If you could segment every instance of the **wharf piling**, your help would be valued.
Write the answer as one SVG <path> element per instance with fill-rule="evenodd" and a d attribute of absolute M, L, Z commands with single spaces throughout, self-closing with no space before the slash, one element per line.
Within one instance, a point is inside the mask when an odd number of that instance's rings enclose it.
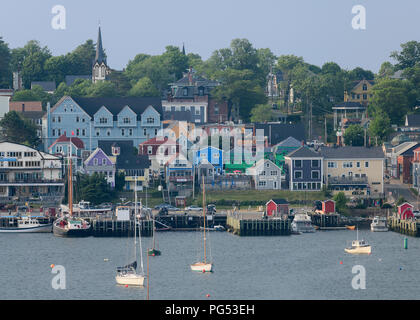
<path fill-rule="evenodd" d="M 92 236 L 97 237 L 115 237 L 134 236 L 134 220 L 122 221 L 111 219 L 91 219 L 92 231 Z M 141 234 L 142 237 L 151 237 L 153 233 L 153 225 L 152 220 L 141 220 L 137 222 L 139 223 L 140 230 L 137 229 L 137 235 Z"/>
<path fill-rule="evenodd" d="M 415 237 L 420 237 L 420 222 L 414 220 L 408 219 L 400 219 L 397 217 L 389 217 L 388 220 L 388 226 L 389 230 L 403 234 Z"/>
<path fill-rule="evenodd" d="M 227 225 L 228 231 L 239 236 L 282 236 L 291 234 L 291 223 L 289 219 L 271 218 L 264 219 L 260 218 L 246 218 L 239 216 L 227 215 Z"/>
<path fill-rule="evenodd" d="M 342 226 L 340 222 L 340 218 L 339 214 L 326 214 L 312 213 L 314 214 L 310 214 L 311 220 L 313 225 L 317 226 L 321 229 L 325 228 L 328 229 L 343 227 Z"/>
<path fill-rule="evenodd" d="M 159 215 L 155 217 L 157 231 L 161 230 L 184 231 L 195 231 L 200 230 L 200 228 L 204 226 L 204 218 L 202 215 L 184 214 L 169 214 L 167 215 Z M 206 227 L 211 228 L 220 225 L 226 228 L 226 214 L 217 214 L 215 215 L 207 215 Z"/>

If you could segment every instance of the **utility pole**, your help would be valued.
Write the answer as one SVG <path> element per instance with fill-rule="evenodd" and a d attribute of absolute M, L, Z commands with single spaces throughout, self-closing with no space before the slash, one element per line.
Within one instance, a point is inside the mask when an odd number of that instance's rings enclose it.
<path fill-rule="evenodd" d="M 366 127 L 364 130 L 364 147 L 366 147 Z"/>
<path fill-rule="evenodd" d="M 324 133 L 325 140 L 325 144 L 327 144 L 327 122 L 325 117 L 324 119 L 324 123 L 325 135 Z"/>

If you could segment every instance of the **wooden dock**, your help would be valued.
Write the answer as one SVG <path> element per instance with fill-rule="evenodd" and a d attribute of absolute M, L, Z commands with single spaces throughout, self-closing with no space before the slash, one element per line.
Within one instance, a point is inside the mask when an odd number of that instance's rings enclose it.
<path fill-rule="evenodd" d="M 204 218 L 202 215 L 186 214 L 170 214 L 166 215 L 159 215 L 155 216 L 155 225 L 158 231 L 162 230 L 179 231 L 197 231 L 201 230 L 200 228 L 204 226 Z M 212 228 L 212 227 L 220 225 L 226 228 L 226 214 L 217 214 L 213 215 L 207 215 L 206 227 Z"/>
<path fill-rule="evenodd" d="M 134 236 L 134 220 L 124 221 L 119 221 L 115 219 L 89 219 L 92 225 L 92 236 L 97 237 L 121 237 Z M 143 219 L 138 222 L 140 226 L 140 230 L 137 230 L 137 235 L 141 234 L 142 237 L 151 237 L 153 234 L 153 225 L 152 220 L 147 220 Z"/>
<path fill-rule="evenodd" d="M 291 223 L 289 219 L 283 220 L 284 219 L 270 218 L 265 219 L 259 218 L 246 218 L 241 215 L 237 216 L 232 215 L 228 215 L 226 224 L 227 224 L 228 231 L 240 236 L 282 236 L 291 234 Z"/>
<path fill-rule="evenodd" d="M 406 220 L 400 219 L 396 217 L 389 217 L 388 220 L 388 227 L 390 231 L 392 231 L 411 236 L 416 237 L 420 237 L 420 222 L 415 220 L 410 220 L 412 219 Z"/>
<path fill-rule="evenodd" d="M 317 226 L 322 230 L 333 230 L 337 228 L 338 227 L 343 227 L 341 224 L 340 220 L 340 216 L 337 214 L 326 214 L 312 213 L 311 215 L 310 213 L 311 220 L 313 225 Z"/>

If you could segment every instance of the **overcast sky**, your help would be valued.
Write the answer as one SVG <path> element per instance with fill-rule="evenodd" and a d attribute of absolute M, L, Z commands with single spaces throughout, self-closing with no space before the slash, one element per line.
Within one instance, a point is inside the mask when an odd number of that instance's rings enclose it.
<path fill-rule="evenodd" d="M 383 61 L 391 61 L 389 56 L 392 51 L 400 49 L 400 44 L 412 40 L 420 41 L 420 1 L 414 0 L 287 0 L 117 0 L 18 0 L 4 1 L 0 5 L 0 34 L 11 48 L 23 46 L 28 40 L 35 39 L 48 46 L 54 55 L 64 54 L 90 38 L 96 42 L 99 19 L 101 23 L 103 42 L 111 69 L 122 69 L 137 53 L 158 54 L 163 52 L 166 45 L 181 46 L 185 43 L 186 51 L 200 54 L 206 60 L 214 50 L 227 47 L 233 38 L 248 38 L 256 48 L 270 48 L 275 55 L 292 54 L 304 57 L 305 61 L 321 66 L 324 62 L 335 61 L 343 68 L 350 69 L 358 66 L 377 72 Z M 54 30 L 50 24 L 54 14 L 50 12 L 55 5 L 63 5 L 66 9 L 66 30 Z M 363 5 L 366 9 L 366 30 L 353 30 L 352 25 L 352 9 L 354 5 Z"/>

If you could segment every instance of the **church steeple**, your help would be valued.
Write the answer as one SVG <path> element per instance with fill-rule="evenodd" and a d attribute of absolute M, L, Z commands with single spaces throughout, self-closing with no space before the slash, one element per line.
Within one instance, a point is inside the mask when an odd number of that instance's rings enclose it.
<path fill-rule="evenodd" d="M 185 46 L 183 42 L 182 51 L 183 55 L 186 55 L 185 48 Z"/>
<path fill-rule="evenodd" d="M 101 27 L 99 26 L 98 34 L 98 38 L 96 46 L 96 52 L 94 64 L 95 63 L 101 64 L 103 61 L 106 65 L 106 57 L 103 48 L 102 44 Z"/>
<path fill-rule="evenodd" d="M 107 77 L 111 71 L 107 64 L 106 57 L 103 47 L 102 43 L 101 28 L 99 24 L 98 35 L 98 39 L 96 45 L 96 51 L 95 58 L 93 62 L 92 73 L 92 82 L 95 83 L 98 81 L 103 81 L 107 79 Z"/>

